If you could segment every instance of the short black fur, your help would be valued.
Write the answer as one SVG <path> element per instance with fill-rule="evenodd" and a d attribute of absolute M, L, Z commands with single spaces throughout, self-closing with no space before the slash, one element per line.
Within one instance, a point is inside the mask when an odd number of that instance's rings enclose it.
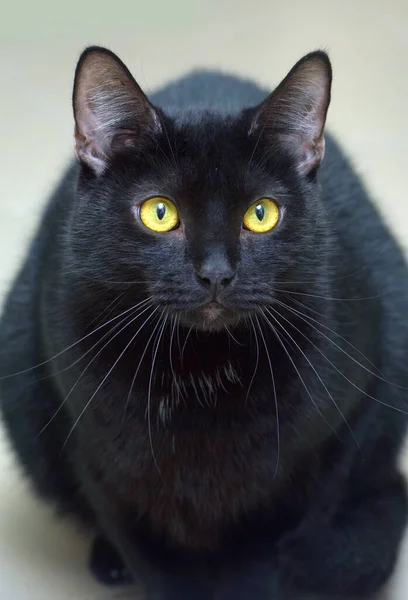
<path fill-rule="evenodd" d="M 301 60 L 269 98 L 252 83 L 214 73 L 194 73 L 154 94 L 151 105 L 120 60 L 104 49 L 90 48 L 84 53 L 77 68 L 74 97 L 78 162 L 71 167 L 54 194 L 5 306 L 0 329 L 0 388 L 2 412 L 14 447 L 39 493 L 98 532 L 90 565 L 100 579 L 110 584 L 120 573 L 123 581 L 140 578 L 150 600 L 298 599 L 300 593 L 369 598 L 383 585 L 393 570 L 406 519 L 406 491 L 396 464 L 405 433 L 408 378 L 407 268 L 402 255 L 336 143 L 328 136 L 324 161 L 323 127 L 330 98 L 331 68 L 326 54 L 317 51 Z M 151 196 L 165 196 L 176 203 L 181 223 L 169 233 L 153 233 L 140 222 L 139 206 Z M 277 201 L 281 217 L 274 230 L 260 235 L 242 228 L 242 218 L 251 203 L 266 197 Z"/>

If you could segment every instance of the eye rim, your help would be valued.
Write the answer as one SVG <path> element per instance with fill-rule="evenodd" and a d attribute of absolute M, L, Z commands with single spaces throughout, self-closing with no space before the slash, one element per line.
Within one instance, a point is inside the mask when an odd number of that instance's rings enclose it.
<path fill-rule="evenodd" d="M 281 221 L 283 209 L 279 202 L 274 198 L 267 196 L 263 196 L 258 199 L 250 203 L 244 214 L 242 221 L 242 229 L 247 232 L 258 235 L 262 235 L 270 233 L 275 230 Z M 250 209 L 264 201 L 268 201 L 275 205 L 277 212 L 277 219 L 275 223 L 268 229 L 264 231 L 257 231 L 249 228 L 245 223 L 245 217 L 250 210 Z"/>
<path fill-rule="evenodd" d="M 180 228 L 181 224 L 179 212 L 176 202 L 172 198 L 159 194 L 152 194 L 141 201 L 137 205 L 134 210 L 135 211 L 139 221 L 145 230 L 149 232 L 154 234 L 158 234 L 169 233 L 176 230 Z M 153 229 L 147 225 L 143 220 L 141 214 L 143 206 L 151 200 L 165 201 L 173 205 L 176 211 L 177 215 L 177 221 L 174 226 L 170 229 L 164 230 L 157 230 Z"/>

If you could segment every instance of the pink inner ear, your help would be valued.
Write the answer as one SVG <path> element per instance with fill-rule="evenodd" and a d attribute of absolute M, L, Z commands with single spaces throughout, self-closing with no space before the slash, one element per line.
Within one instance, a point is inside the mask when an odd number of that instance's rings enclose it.
<path fill-rule="evenodd" d="M 325 141 L 323 132 L 320 138 L 303 143 L 303 150 L 301 153 L 303 160 L 300 157 L 300 161 L 297 165 L 297 171 L 301 174 L 305 175 L 320 164 L 324 157 L 325 151 Z"/>
<path fill-rule="evenodd" d="M 123 149 L 133 149 L 137 147 L 143 134 L 137 126 L 134 130 L 122 130 L 119 132 L 115 133 L 112 137 L 110 144 L 112 151 L 119 151 Z"/>
<path fill-rule="evenodd" d="M 75 129 L 75 150 L 78 157 L 81 161 L 85 163 L 95 171 L 97 175 L 102 174 L 106 167 L 107 163 L 107 159 L 106 155 L 102 154 L 99 145 L 95 143 L 95 139 L 91 137 L 87 138 L 80 134 L 77 127 Z"/>

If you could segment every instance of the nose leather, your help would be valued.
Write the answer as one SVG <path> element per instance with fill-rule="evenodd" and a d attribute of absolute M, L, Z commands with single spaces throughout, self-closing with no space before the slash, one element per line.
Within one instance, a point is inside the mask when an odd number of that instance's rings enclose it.
<path fill-rule="evenodd" d="M 215 256 L 208 259 L 203 263 L 197 271 L 198 277 L 203 286 L 209 289 L 213 300 L 216 300 L 222 290 L 231 283 L 235 275 L 235 271 L 228 260 L 225 256 Z"/>

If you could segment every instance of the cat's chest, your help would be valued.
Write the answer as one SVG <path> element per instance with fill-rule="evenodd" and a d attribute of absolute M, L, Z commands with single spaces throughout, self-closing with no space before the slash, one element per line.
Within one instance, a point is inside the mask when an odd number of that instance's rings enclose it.
<path fill-rule="evenodd" d="M 134 364 L 131 370 L 125 362 L 108 384 L 102 387 L 91 411 L 83 416 L 81 423 L 84 443 L 92 451 L 84 453 L 90 457 L 89 469 L 117 512 L 133 522 L 143 519 L 153 529 L 179 543 L 190 547 L 214 548 L 229 525 L 259 508 L 269 506 L 281 483 L 279 472 L 290 472 L 284 464 L 284 454 L 278 450 L 286 438 L 285 428 L 281 424 L 280 441 L 277 436 L 277 419 L 269 379 L 266 383 L 261 375 L 263 364 L 246 346 L 244 356 L 234 357 L 229 354 L 194 354 L 194 348 L 186 347 L 183 360 L 170 362 L 157 359 L 155 369 L 141 367 L 134 382 Z M 289 417 L 284 415 L 286 408 L 281 408 L 281 421 L 289 423 Z M 78 398 L 80 410 L 83 398 Z"/>
<path fill-rule="evenodd" d="M 196 548 L 215 548 L 226 529 L 242 516 L 269 505 L 283 482 L 275 474 L 278 459 L 276 441 L 265 423 L 257 429 L 246 431 L 238 427 L 236 431 L 187 431 L 175 432 L 163 429 L 159 432 L 141 427 L 136 433 L 144 443 L 127 444 L 127 450 L 120 452 L 113 450 L 110 456 L 106 456 L 103 464 L 94 465 L 93 472 L 98 474 L 99 484 L 117 511 L 135 523 L 142 519 L 156 532 L 167 536 L 177 543 Z"/>

